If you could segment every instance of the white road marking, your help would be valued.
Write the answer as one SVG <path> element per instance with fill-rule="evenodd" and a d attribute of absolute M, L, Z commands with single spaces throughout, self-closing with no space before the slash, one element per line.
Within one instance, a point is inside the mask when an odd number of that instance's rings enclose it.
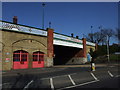
<path fill-rule="evenodd" d="M 69 74 L 68 76 L 73 85 L 76 85 L 74 81 L 73 80 Z"/>
<path fill-rule="evenodd" d="M 54 79 L 50 78 L 51 89 L 54 90 L 53 80 Z"/>
<path fill-rule="evenodd" d="M 98 82 L 100 80 L 96 80 L 92 81 L 80 84 L 73 86 L 66 87 L 59 89 L 56 90 L 61 90 L 71 88 L 75 87 L 80 86 L 86 85 L 91 83 Z"/>
<path fill-rule="evenodd" d="M 0 86 L 6 85 L 7 84 L 11 84 L 9 83 L 2 83 L 4 84 L 0 84 Z"/>
<path fill-rule="evenodd" d="M 96 81 L 97 80 L 98 80 L 96 76 L 92 73 L 90 73 Z"/>
<path fill-rule="evenodd" d="M 55 78 L 65 76 L 69 76 L 67 75 L 61 75 L 59 76 L 50 77 L 44 78 L 39 79 L 42 80 L 51 78 Z M 78 73 L 71 73 L 73 74 L 69 74 L 69 75 L 73 75 Z"/>
<path fill-rule="evenodd" d="M 115 76 L 109 71 L 108 70 L 108 74 L 112 77 Z"/>
<path fill-rule="evenodd" d="M 115 77 L 120 77 L 120 75 L 116 75 Z"/>
<path fill-rule="evenodd" d="M 24 90 L 29 87 L 29 86 L 33 81 L 32 79 L 24 88 L 23 90 Z"/>
<path fill-rule="evenodd" d="M 114 66 L 108 66 L 111 67 L 116 67 Z"/>

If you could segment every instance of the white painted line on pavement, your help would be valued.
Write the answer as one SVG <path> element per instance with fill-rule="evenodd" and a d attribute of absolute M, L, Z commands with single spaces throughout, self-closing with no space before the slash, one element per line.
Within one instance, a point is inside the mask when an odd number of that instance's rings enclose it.
<path fill-rule="evenodd" d="M 23 90 L 27 89 L 29 86 L 33 81 L 32 79 L 24 88 Z"/>
<path fill-rule="evenodd" d="M 51 78 L 55 78 L 65 76 L 69 76 L 67 75 L 61 75 L 59 76 L 50 77 L 44 78 L 39 79 L 42 80 Z M 71 73 L 73 74 L 69 74 L 69 75 L 73 75 L 78 73 Z"/>
<path fill-rule="evenodd" d="M 96 76 L 92 73 L 90 73 L 96 81 L 97 80 L 98 80 Z"/>
<path fill-rule="evenodd" d="M 53 79 L 51 77 L 50 80 L 51 89 L 54 90 Z"/>
<path fill-rule="evenodd" d="M 109 71 L 108 70 L 108 74 L 112 77 L 115 76 Z"/>
<path fill-rule="evenodd" d="M 69 74 L 68 76 L 73 85 L 76 85 L 74 81 L 73 80 Z"/>
<path fill-rule="evenodd" d="M 108 66 L 111 67 L 116 67 L 114 66 Z"/>
<path fill-rule="evenodd" d="M 6 85 L 7 84 L 11 84 L 9 83 L 2 83 L 4 84 L 0 84 L 0 86 Z"/>
<path fill-rule="evenodd" d="M 91 83 L 98 82 L 100 80 L 96 80 L 92 81 L 80 84 L 73 86 L 66 87 L 59 89 L 56 90 L 61 90 L 71 88 L 75 87 L 80 86 L 86 85 Z"/>
<path fill-rule="evenodd" d="M 120 77 L 120 75 L 116 75 L 115 77 Z"/>

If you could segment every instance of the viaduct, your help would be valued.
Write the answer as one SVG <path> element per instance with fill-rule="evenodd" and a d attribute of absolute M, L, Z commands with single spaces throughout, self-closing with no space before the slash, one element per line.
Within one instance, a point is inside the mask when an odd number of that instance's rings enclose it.
<path fill-rule="evenodd" d="M 96 48 L 96 44 L 94 43 L 89 42 L 84 38 L 80 39 L 69 36 L 54 32 L 54 30 L 50 28 L 48 28 L 45 30 L 29 26 L 17 24 L 17 19 L 15 16 L 13 19 L 13 22 L 0 21 L 0 62 L 2 66 L 2 70 L 20 69 L 35 68 L 47 67 L 51 67 L 55 65 L 75 64 L 82 64 L 87 62 L 87 54 L 92 48 L 94 52 Z"/>

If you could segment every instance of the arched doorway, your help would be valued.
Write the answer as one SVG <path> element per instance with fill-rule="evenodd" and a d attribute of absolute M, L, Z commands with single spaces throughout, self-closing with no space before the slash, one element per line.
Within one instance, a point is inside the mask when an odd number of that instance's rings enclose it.
<path fill-rule="evenodd" d="M 23 50 L 17 50 L 19 51 L 15 51 L 13 54 L 13 69 L 23 69 L 28 68 L 28 52 L 27 52 Z"/>
<path fill-rule="evenodd" d="M 44 53 L 39 51 L 35 52 L 33 52 L 33 60 L 32 67 L 35 68 L 44 67 Z"/>

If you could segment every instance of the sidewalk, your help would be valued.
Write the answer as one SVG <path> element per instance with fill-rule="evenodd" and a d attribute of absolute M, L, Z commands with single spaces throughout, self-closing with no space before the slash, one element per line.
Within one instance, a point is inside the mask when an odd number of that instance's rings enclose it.
<path fill-rule="evenodd" d="M 52 67 L 91 67 L 91 65 L 89 64 L 83 64 L 81 65 L 57 65 Z M 104 67 L 108 65 L 105 64 L 96 64 L 96 67 Z"/>
<path fill-rule="evenodd" d="M 39 74 L 45 73 L 49 73 L 53 72 L 62 71 L 68 68 L 79 68 L 77 67 L 85 68 L 83 67 L 88 68 L 92 67 L 91 66 L 90 64 L 85 64 L 83 65 L 57 65 L 52 67 L 46 68 L 36 68 L 22 69 L 10 70 L 6 71 L 2 71 L 2 76 L 8 76 L 6 75 L 11 76 L 12 76 L 20 74 L 36 74 L 41 73 Z M 107 64 L 96 64 L 95 66 L 97 67 L 95 68 L 100 67 L 107 67 Z M 111 66 L 118 66 L 118 64 L 114 64 Z"/>

